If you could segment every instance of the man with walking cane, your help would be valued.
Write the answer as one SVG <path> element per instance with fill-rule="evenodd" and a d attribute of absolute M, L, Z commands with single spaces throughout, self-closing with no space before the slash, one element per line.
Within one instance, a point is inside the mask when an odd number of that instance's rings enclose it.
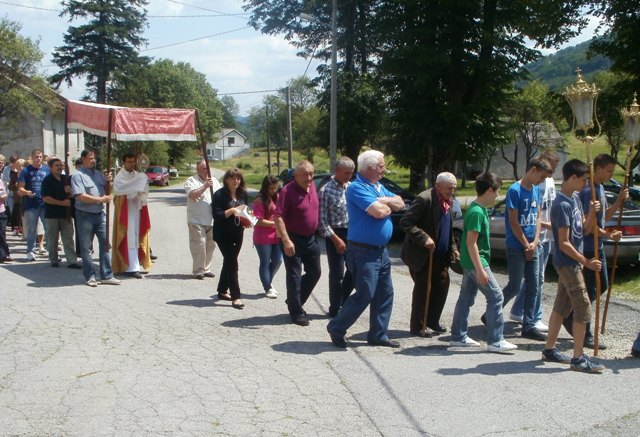
<path fill-rule="evenodd" d="M 401 257 L 408 267 L 414 283 L 410 324 L 411 335 L 429 338 L 432 334 L 426 330 L 427 327 L 437 335 L 446 332 L 446 328 L 439 322 L 447 298 L 450 280 L 448 271 L 451 261 L 459 257 L 458 250 L 453 239 L 451 205 L 457 182 L 455 176 L 447 171 L 437 175 L 435 186 L 419 194 L 400 220 L 400 225 L 405 234 Z"/>

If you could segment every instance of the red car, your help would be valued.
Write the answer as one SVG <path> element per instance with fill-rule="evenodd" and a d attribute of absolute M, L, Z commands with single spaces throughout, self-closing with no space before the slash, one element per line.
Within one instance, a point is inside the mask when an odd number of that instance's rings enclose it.
<path fill-rule="evenodd" d="M 166 167 L 153 166 L 146 169 L 145 173 L 148 179 L 149 184 L 154 184 L 160 186 L 169 186 L 169 173 Z"/>

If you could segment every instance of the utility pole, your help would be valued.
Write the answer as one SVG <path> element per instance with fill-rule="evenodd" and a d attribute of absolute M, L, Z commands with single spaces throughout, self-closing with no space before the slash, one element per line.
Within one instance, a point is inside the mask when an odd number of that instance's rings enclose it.
<path fill-rule="evenodd" d="M 286 100 L 288 111 L 288 168 L 293 168 L 292 159 L 293 146 L 292 133 L 292 124 L 291 105 L 290 88 L 286 86 Z"/>
<path fill-rule="evenodd" d="M 268 104 L 265 108 L 266 114 L 266 134 L 267 152 L 268 174 L 271 174 L 271 157 L 270 142 L 269 121 L 269 115 Z"/>
<path fill-rule="evenodd" d="M 329 153 L 330 159 L 330 172 L 335 173 L 337 143 L 337 62 L 337 0 L 332 0 L 332 7 L 331 32 L 332 42 L 331 75 L 330 106 L 330 149 Z"/>

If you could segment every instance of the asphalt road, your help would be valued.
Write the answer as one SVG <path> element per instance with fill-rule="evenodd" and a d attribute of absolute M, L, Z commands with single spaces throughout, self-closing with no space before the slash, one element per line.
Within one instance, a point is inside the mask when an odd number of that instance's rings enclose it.
<path fill-rule="evenodd" d="M 504 334 L 520 348 L 510 356 L 448 348 L 449 334 L 430 339 L 408 337 L 408 326 L 412 281 L 397 254 L 397 245 L 392 247 L 395 297 L 390 336 L 400 341 L 402 348 L 393 350 L 366 345 L 368 313 L 348 332 L 348 350 L 334 348 L 325 330 L 328 300 L 326 263 L 323 258 L 323 276 L 306 307 L 312 322 L 308 328 L 292 325 L 286 312 L 284 267 L 274 282 L 281 295 L 276 301 L 264 298 L 257 274 L 258 259 L 247 230 L 241 254 L 240 280 L 246 306 L 241 312 L 214 298 L 217 278 L 200 281 L 192 278 L 186 225 L 185 196 L 177 186 L 151 192 L 152 250 L 160 257 L 144 280 L 126 279 L 121 286 L 86 287 L 79 271 L 49 267 L 48 262 L 24 263 L 24 246 L 13 238 L 15 264 L 0 267 L 0 436 L 72 436 L 339 435 L 468 435 L 638 435 L 640 424 L 640 361 L 626 357 L 640 326 L 638 303 L 616 300 L 612 306 L 605 340 L 612 346 L 600 356 L 609 369 L 603 375 L 587 375 L 569 371 L 567 366 L 540 361 L 541 343 L 519 338 L 517 325 L 508 322 Z M 481 295 L 471 311 L 471 336 L 482 342 L 486 337 L 479 319 L 485 304 Z M 460 277 L 454 274 L 442 323 L 449 325 L 459 290 Z M 546 315 L 553 300 L 553 284 L 548 284 L 544 301 Z M 222 258 L 216 250 L 213 269 L 218 273 Z M 570 349 L 571 344 L 564 331 L 559 346 Z M 497 278 L 504 285 L 504 275 Z"/>

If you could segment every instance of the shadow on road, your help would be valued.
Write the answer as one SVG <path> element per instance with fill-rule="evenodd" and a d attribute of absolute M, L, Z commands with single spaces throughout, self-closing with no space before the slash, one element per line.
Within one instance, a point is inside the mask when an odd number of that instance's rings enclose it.
<path fill-rule="evenodd" d="M 289 353 L 307 355 L 317 355 L 328 352 L 344 352 L 345 349 L 336 348 L 330 341 L 322 342 L 324 341 L 289 341 L 283 343 L 272 345 L 272 349 L 277 352 Z"/>
<path fill-rule="evenodd" d="M 210 299 L 189 299 L 185 300 L 181 300 L 169 301 L 165 304 L 172 305 L 185 306 L 189 306 L 197 308 L 202 308 L 220 306 L 214 300 Z"/>
<path fill-rule="evenodd" d="M 85 282 L 80 270 L 74 270 L 66 268 L 66 263 L 61 263 L 59 268 L 52 268 L 48 262 L 34 262 L 26 263 L 7 264 L 3 268 L 32 282 L 26 286 L 38 288 L 50 288 L 74 286 Z M 100 270 L 96 266 L 96 271 Z"/>

